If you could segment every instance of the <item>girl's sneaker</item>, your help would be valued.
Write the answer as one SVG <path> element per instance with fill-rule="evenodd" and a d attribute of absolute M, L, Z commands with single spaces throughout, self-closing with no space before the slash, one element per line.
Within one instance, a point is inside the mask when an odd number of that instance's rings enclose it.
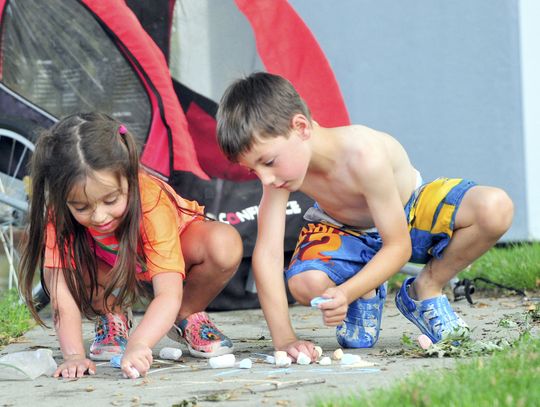
<path fill-rule="evenodd" d="M 395 301 L 397 307 L 402 314 L 413 323 L 426 335 L 435 343 L 443 339 L 452 338 L 460 339 L 467 338 L 470 334 L 470 329 L 464 321 L 458 316 L 454 312 L 445 294 L 443 295 L 421 301 L 417 301 L 411 298 L 408 291 L 415 278 L 411 277 L 404 281 L 402 286 L 396 294 Z"/>
<path fill-rule="evenodd" d="M 185 319 L 174 325 L 168 334 L 169 338 L 179 342 L 182 338 L 186 342 L 190 354 L 196 357 L 208 358 L 221 355 L 228 354 L 233 352 L 233 346 L 232 341 L 219 330 L 209 318 L 208 314 L 204 312 L 199 312 L 190 315 Z"/>
<path fill-rule="evenodd" d="M 90 347 L 89 355 L 91 360 L 105 361 L 109 361 L 113 356 L 121 354 L 125 351 L 131 326 L 130 309 L 127 314 L 118 314 L 108 313 L 104 315 L 98 316 L 95 326 L 95 337 L 93 342 Z"/>
<path fill-rule="evenodd" d="M 383 309 L 387 290 L 387 283 L 383 283 L 377 290 L 376 294 L 373 298 L 365 299 L 360 298 L 352 302 L 348 308 L 347 314 L 342 324 L 336 326 L 336 337 L 339 344 L 345 348 L 370 348 L 374 346 L 378 339 L 379 335 Z"/>

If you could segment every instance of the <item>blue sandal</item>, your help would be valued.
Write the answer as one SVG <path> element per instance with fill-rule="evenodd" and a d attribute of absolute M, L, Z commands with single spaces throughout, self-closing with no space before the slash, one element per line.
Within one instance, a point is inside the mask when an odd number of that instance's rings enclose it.
<path fill-rule="evenodd" d="M 402 314 L 419 328 L 423 334 L 427 335 L 434 343 L 447 338 L 467 338 L 470 334 L 470 329 L 464 321 L 458 316 L 454 312 L 445 294 L 443 295 L 421 301 L 414 300 L 409 296 L 408 289 L 415 279 L 415 277 L 411 277 L 404 281 L 402 286 L 396 294 L 395 301 L 397 307 Z"/>
<path fill-rule="evenodd" d="M 385 283 L 377 288 L 377 293 L 373 298 L 367 299 L 360 298 L 352 302 L 348 308 L 347 314 L 342 324 L 336 326 L 336 337 L 339 344 L 345 348 L 370 348 L 374 346 L 378 339 L 380 330 L 383 308 L 386 297 L 387 289 L 387 283 Z"/>

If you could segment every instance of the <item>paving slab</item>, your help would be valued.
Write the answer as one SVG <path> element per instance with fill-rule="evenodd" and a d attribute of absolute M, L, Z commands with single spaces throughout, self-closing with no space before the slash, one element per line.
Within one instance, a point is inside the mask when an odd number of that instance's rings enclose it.
<path fill-rule="evenodd" d="M 345 352 L 358 355 L 365 361 L 375 365 L 364 367 L 345 367 L 334 361 L 329 367 L 313 364 L 304 366 L 295 364 L 287 368 L 278 368 L 259 360 L 257 354 L 273 355 L 269 332 L 260 309 L 210 313 L 212 319 L 234 342 L 236 359 L 252 358 L 253 364 L 251 369 L 228 368 L 224 369 L 211 369 L 206 360 L 190 357 L 185 346 L 164 338 L 154 349 L 154 364 L 146 377 L 133 380 L 123 378 L 120 370 L 112 367 L 106 362 L 98 363 L 97 374 L 74 380 L 56 379 L 42 376 L 32 381 L 0 381 L 0 406 L 196 406 L 302 406 L 307 405 L 318 397 L 325 398 L 353 393 L 361 389 L 368 391 L 393 384 L 416 371 L 428 369 L 435 372 L 445 369 L 451 369 L 455 362 L 454 358 L 418 358 L 396 354 L 403 348 L 402 335 L 415 339 L 419 334 L 418 330 L 400 314 L 390 299 L 385 306 L 379 342 L 371 349 L 344 350 Z M 473 327 L 473 339 L 492 340 L 502 337 L 516 337 L 517 329 L 499 327 L 501 319 L 516 319 L 525 313 L 527 304 L 519 296 L 501 298 L 475 298 L 477 305 L 471 306 L 465 302 L 454 303 L 454 308 Z M 294 305 L 291 309 L 292 320 L 298 335 L 303 339 L 310 339 L 323 348 L 323 355 L 330 356 L 339 347 L 335 338 L 335 329 L 323 326 L 320 310 Z M 27 333 L 21 340 L 2 349 L 0 355 L 43 347 L 52 349 L 56 362 L 62 361 L 54 330 L 37 327 Z M 161 347 L 179 347 L 185 352 L 179 362 L 160 361 L 158 356 Z M 87 347 L 93 338 L 93 323 L 84 322 L 83 333 Z M 137 322 L 142 315 L 136 315 Z"/>

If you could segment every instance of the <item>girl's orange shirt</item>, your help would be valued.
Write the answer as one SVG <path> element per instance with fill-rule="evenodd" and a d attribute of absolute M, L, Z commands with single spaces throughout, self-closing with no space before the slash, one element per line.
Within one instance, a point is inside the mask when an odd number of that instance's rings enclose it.
<path fill-rule="evenodd" d="M 140 227 L 142 246 L 138 249 L 143 252 L 146 258 L 146 265 L 137 269 L 137 279 L 151 282 L 153 275 L 165 272 L 180 272 L 185 278 L 185 264 L 181 248 L 181 234 L 192 221 L 203 219 L 204 207 L 193 201 L 186 200 L 178 195 L 170 185 L 142 171 L 139 176 L 139 185 L 143 215 Z M 96 255 L 111 266 L 115 263 L 118 250 L 118 242 L 114 234 L 101 234 L 95 230 L 88 228 L 89 233 L 92 237 L 91 242 L 95 246 Z M 48 223 L 46 233 L 46 245 L 44 257 L 44 267 L 51 268 L 61 268 L 54 224 Z M 189 214 L 180 209 L 189 209 Z"/>

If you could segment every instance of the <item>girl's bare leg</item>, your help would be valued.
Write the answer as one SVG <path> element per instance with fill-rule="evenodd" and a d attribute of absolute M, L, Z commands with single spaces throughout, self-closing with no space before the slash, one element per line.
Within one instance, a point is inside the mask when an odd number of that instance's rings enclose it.
<path fill-rule="evenodd" d="M 196 221 L 189 225 L 181 237 L 182 250 L 186 264 L 186 276 L 182 304 L 177 320 L 181 320 L 194 313 L 203 311 L 208 305 L 221 291 L 235 273 L 241 261 L 243 252 L 242 243 L 239 233 L 230 225 L 214 221 Z"/>

